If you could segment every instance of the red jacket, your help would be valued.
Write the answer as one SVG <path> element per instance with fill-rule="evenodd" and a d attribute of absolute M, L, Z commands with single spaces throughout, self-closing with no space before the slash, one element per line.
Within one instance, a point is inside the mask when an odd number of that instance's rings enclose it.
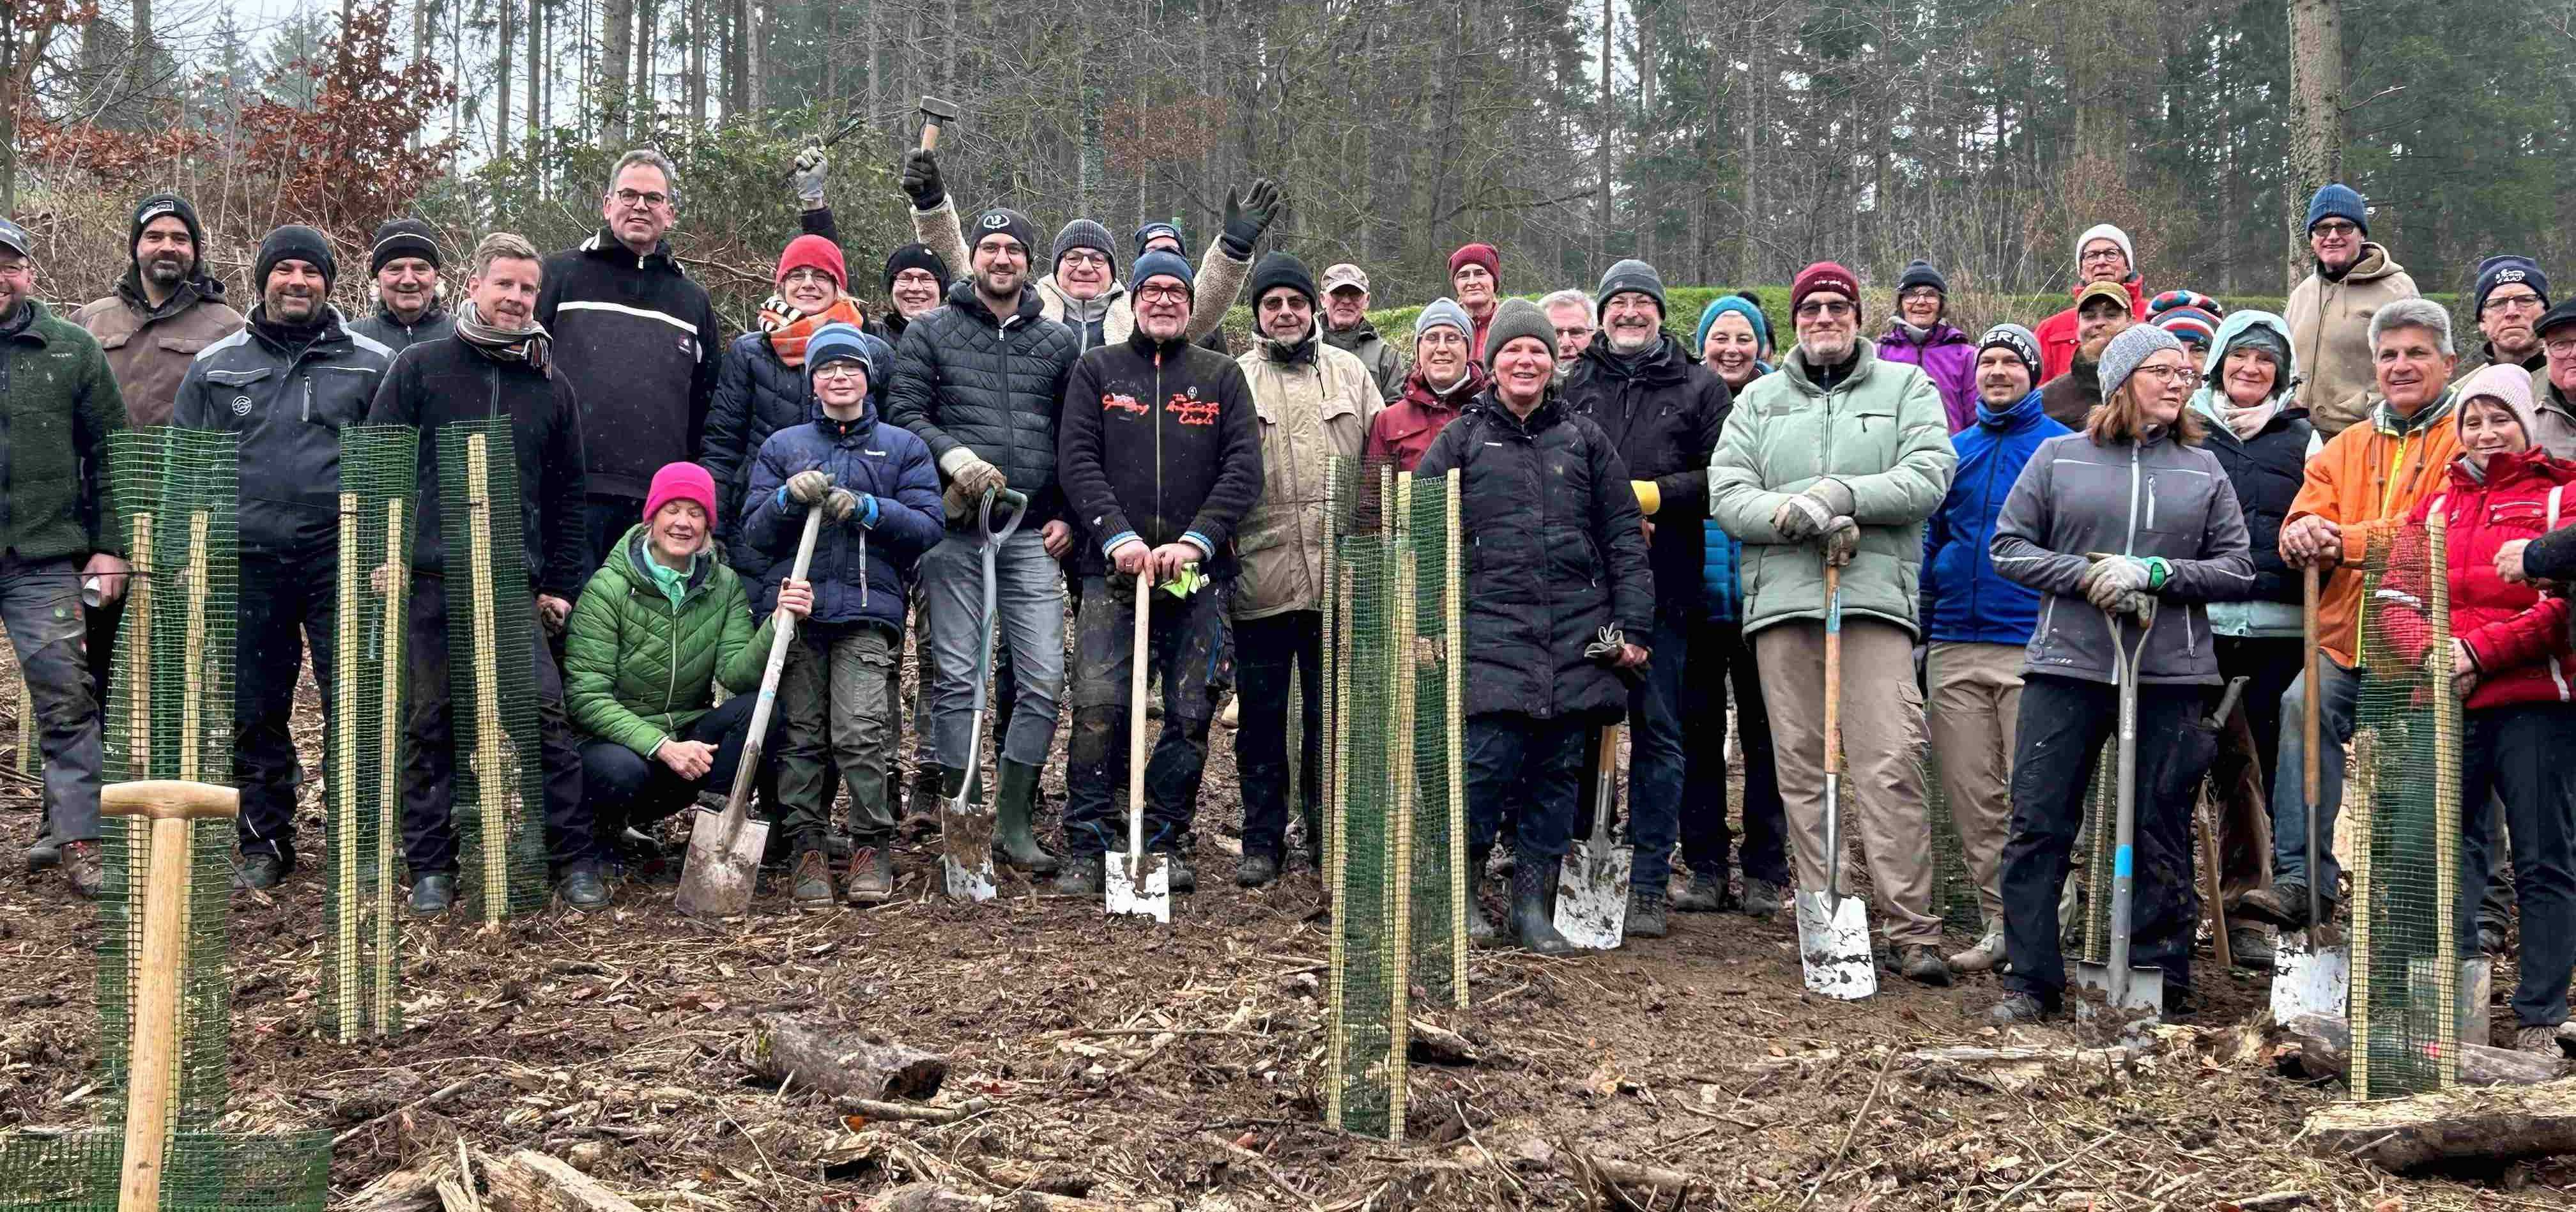
<path fill-rule="evenodd" d="M 2042 372 L 2037 382 L 2044 383 L 2066 373 L 2072 365 L 2078 343 L 2078 318 L 2076 310 L 2071 307 L 2047 317 L 2034 332 L 2042 353 Z M 2147 294 L 2139 276 L 2133 273 L 2123 283 L 2132 298 L 2132 319 L 2145 319 Z M 2070 293 L 2080 293 L 2084 285 L 2080 283 Z"/>
<path fill-rule="evenodd" d="M 1412 472 L 1442 428 L 1459 416 L 1464 406 L 1484 391 L 1491 381 L 1482 364 L 1470 361 L 1467 374 L 1446 393 L 1435 393 L 1424 379 L 1418 365 L 1407 374 L 1400 399 L 1379 412 L 1371 423 L 1364 446 L 1363 461 L 1369 463 L 1392 460 L 1399 471 Z"/>
<path fill-rule="evenodd" d="M 2427 496 L 2409 513 L 2409 528 L 2420 528 L 2434 508 L 2443 509 L 2449 521 L 2446 554 L 2453 636 L 2467 646 L 2482 672 L 2465 705 L 2472 710 L 2527 703 L 2571 701 L 2571 686 L 2576 684 L 2576 663 L 2570 660 L 2568 599 L 2499 579 L 2493 568 L 2496 551 L 2507 541 L 2537 538 L 2555 526 L 2550 514 L 2553 493 L 2562 497 L 2561 512 L 2576 511 L 2576 492 L 2560 491 L 2576 479 L 2576 463 L 2555 460 L 2536 447 L 2522 454 L 2494 457 L 2484 484 L 2455 460 L 2444 492 Z M 2422 660 L 2431 638 L 2418 576 L 2392 574 L 2381 587 L 2374 608 L 2385 604 L 2391 643 L 2410 663 Z"/>

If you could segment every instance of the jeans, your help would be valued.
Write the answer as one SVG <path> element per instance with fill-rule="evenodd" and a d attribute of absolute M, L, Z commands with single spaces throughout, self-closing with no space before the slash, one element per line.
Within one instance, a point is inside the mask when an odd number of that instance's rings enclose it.
<path fill-rule="evenodd" d="M 240 556 L 240 599 L 237 617 L 233 772 L 242 795 L 237 830 L 242 853 L 267 852 L 292 860 L 295 834 L 294 815 L 302 772 L 289 726 L 305 651 L 308 644 L 326 721 L 332 716 L 337 577 L 337 552 L 323 551 L 297 558 L 248 553 Z"/>
<path fill-rule="evenodd" d="M 442 577 L 414 574 L 410 595 L 408 752 L 405 756 L 403 842 L 406 862 L 413 876 L 455 873 L 458 845 L 451 818 L 454 801 L 455 760 L 449 673 L 447 581 Z M 564 712 L 561 678 L 542 624 L 531 611 L 531 645 L 543 781 L 543 807 L 549 851 L 556 864 L 597 858 L 592 814 L 583 796 L 583 764 Z M 461 578 L 454 588 L 466 591 Z"/>
<path fill-rule="evenodd" d="M 1744 768 L 1743 840 L 1740 859 L 1743 875 L 1784 889 L 1791 884 L 1785 847 L 1785 816 L 1757 662 L 1736 623 L 1702 622 L 1692 634 L 1680 695 L 1681 727 L 1687 743 L 1679 828 L 1682 853 L 1687 867 L 1722 883 L 1729 871 L 1732 836 L 1729 828 L 1724 737 L 1728 696 L 1731 689 Z"/>
<path fill-rule="evenodd" d="M 1229 613 L 1232 581 L 1219 578 L 1185 599 L 1153 590 L 1146 660 L 1163 687 L 1164 715 L 1145 770 L 1144 841 L 1147 850 L 1179 850 L 1191 828 L 1205 763 L 1207 734 L 1224 687 L 1232 683 Z M 1072 689 L 1074 716 L 1068 761 L 1064 834 L 1069 852 L 1085 856 L 1127 849 L 1127 821 L 1116 812 L 1116 800 L 1129 781 L 1129 727 L 1135 597 L 1132 578 L 1084 577 L 1077 628 L 1077 673 Z"/>
<path fill-rule="evenodd" d="M 1598 736 L 1598 724 L 1580 719 L 1541 719 L 1513 711 L 1468 715 L 1465 724 L 1469 850 L 1479 872 L 1483 856 L 1492 851 L 1507 813 L 1517 819 L 1514 846 L 1518 864 L 1552 863 L 1568 852 L 1581 788 L 1581 772 Z"/>
<path fill-rule="evenodd" d="M 2576 708 L 2559 702 L 2491 708 L 2466 713 L 2462 762 L 2463 886 L 2458 900 L 2463 935 L 2470 934 L 2477 904 L 2490 879 L 2495 800 L 2502 801 L 2523 924 L 2518 983 L 2512 1002 L 2520 1026 L 2553 1026 L 2568 1020 L 2570 971 L 2576 969 L 2576 769 L 2555 750 L 2576 732 Z M 2463 941 L 2462 955 L 2474 954 L 2472 941 Z"/>
<path fill-rule="evenodd" d="M 45 800 L 49 835 L 62 841 L 95 841 L 100 837 L 99 800 L 103 757 L 101 715 L 84 649 L 87 629 L 82 608 L 78 560 L 70 558 L 29 562 L 12 555 L 0 555 L 0 626 L 5 626 L 35 711 L 38 740 L 44 759 Z"/>
<path fill-rule="evenodd" d="M 2273 878 L 2275 885 L 2308 885 L 2309 873 L 2304 836 L 2308 810 L 2304 780 L 2305 671 L 2280 695 L 2279 757 L 2273 784 Z M 2331 898 L 2340 871 L 2332 855 L 2334 830 L 2343 794 L 2347 746 L 2353 732 L 2360 678 L 2357 670 L 2346 668 L 2326 657 L 2318 665 L 2326 672 L 2319 691 L 2323 714 L 2320 723 L 2320 791 L 2317 868 L 2319 890 Z"/>
<path fill-rule="evenodd" d="M 2046 674 L 2027 675 L 2016 727 L 2011 834 L 2002 854 L 2001 879 L 2006 944 L 2011 966 L 2003 984 L 2053 1008 L 2060 1004 L 2066 981 L 2060 942 L 2059 896 L 2071 866 L 2097 759 L 2117 741 L 2118 691 L 2113 685 Z M 2182 769 L 2186 737 L 2202 709 L 2202 686 L 2140 686 L 2138 694 L 2133 886 L 2130 961 L 2134 969 L 2161 968 L 2169 1004 L 2190 988 L 2190 947 L 2200 904 L 2193 876 L 2192 809 L 2202 770 Z"/>
<path fill-rule="evenodd" d="M 884 847 L 895 828 L 888 785 L 898 723 L 892 680 L 899 640 L 880 627 L 861 625 L 800 634 L 792 645 L 780 681 L 777 710 L 784 719 L 777 766 L 780 824 L 793 850 L 816 848 L 828 824 L 827 769 L 836 770 L 851 796 L 851 837 L 860 846 Z"/>
<path fill-rule="evenodd" d="M 1235 742 L 1243 805 L 1243 853 L 1282 858 L 1287 820 L 1287 790 L 1290 756 L 1287 749 L 1288 708 L 1292 684 L 1301 695 L 1300 746 L 1297 761 L 1298 812 L 1312 830 L 1318 823 L 1321 722 L 1321 612 L 1294 610 L 1234 623 L 1239 683 L 1239 722 Z M 1310 832 L 1309 845 L 1320 847 L 1320 837 Z"/>
<path fill-rule="evenodd" d="M 675 739 L 714 745 L 715 751 L 709 772 L 695 780 L 683 779 L 661 761 L 615 742 L 589 738 L 580 744 L 584 794 L 594 816 L 594 830 L 603 843 L 625 829 L 643 829 L 689 806 L 701 792 L 729 792 L 748 738 L 750 717 L 759 696 L 748 694 L 731 697 L 677 732 Z"/>
<path fill-rule="evenodd" d="M 1003 541 L 996 553 L 997 607 L 996 663 L 1005 651 L 1015 673 L 1014 704 L 998 749 L 1003 758 L 1036 768 L 1046 765 L 1056 729 L 1058 701 L 1064 682 L 1064 583 L 1060 564 L 1044 552 L 1040 533 L 1028 528 Z M 984 627 L 981 538 L 952 532 L 920 559 L 918 570 L 931 623 L 929 638 L 935 658 L 934 721 L 936 751 L 940 765 L 967 770 L 977 766 L 977 756 L 968 752 L 975 680 Z"/>
<path fill-rule="evenodd" d="M 1669 882 L 1673 849 L 1677 839 L 1686 760 L 1681 708 L 1681 690 L 1689 660 L 1689 626 L 1670 612 L 1659 610 L 1648 646 L 1651 658 L 1640 677 L 1629 682 L 1628 715 L 1631 736 L 1628 837 L 1634 852 L 1631 887 L 1662 894 Z M 1589 819 L 1573 823 L 1576 829 L 1589 831 Z"/>

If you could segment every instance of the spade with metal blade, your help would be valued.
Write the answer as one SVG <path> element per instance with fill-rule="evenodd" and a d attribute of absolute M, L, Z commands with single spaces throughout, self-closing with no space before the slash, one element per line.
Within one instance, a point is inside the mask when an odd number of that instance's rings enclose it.
<path fill-rule="evenodd" d="M 1841 637 L 1840 568 L 1828 560 L 1823 568 L 1827 609 L 1825 636 L 1824 767 L 1823 830 L 1827 884 L 1823 891 L 1800 890 L 1795 898 L 1800 951 L 1807 989 L 1838 1000 L 1863 1000 L 1876 993 L 1876 970 L 1864 907 L 1859 899 L 1842 897 L 1839 880 L 1842 848 L 1839 825 L 1842 742 L 1840 722 L 1841 686 Z"/>
<path fill-rule="evenodd" d="M 1170 889 L 1168 856 L 1145 851 L 1143 833 L 1147 736 L 1147 706 L 1151 595 L 1154 577 L 1150 565 L 1137 574 L 1130 686 L 1128 788 L 1128 847 L 1125 853 L 1104 856 L 1104 888 L 1108 914 L 1148 916 L 1161 923 L 1170 922 Z"/>
<path fill-rule="evenodd" d="M 2113 629 L 2113 653 L 2118 689 L 2116 804 L 2108 954 L 2106 964 L 2079 963 L 2078 984 L 2103 993 L 2109 1005 L 2117 1010 L 2161 1013 L 2163 1006 L 2162 968 L 2132 969 L 2130 958 L 2134 919 L 2134 842 L 2135 838 L 2138 674 L 2152 624 L 2155 599 L 2147 597 L 2138 615 L 2138 639 L 2133 647 L 2121 640 L 2121 613 L 2105 612 Z"/>
<path fill-rule="evenodd" d="M 2341 935 L 2326 918 L 2321 890 L 2319 817 L 2322 810 L 2320 751 L 2322 702 L 2321 674 L 2320 576 L 2313 564 L 2304 573 L 2303 620 L 2306 651 L 2303 716 L 2303 788 L 2307 807 L 2303 840 L 2307 894 L 2306 929 L 2282 932 L 2277 939 L 2270 1003 L 2275 1022 L 2287 1022 L 2301 1013 L 2343 1018 L 2348 1012 L 2350 957 Z"/>
<path fill-rule="evenodd" d="M 1612 807 L 1616 794 L 1620 725 L 1614 722 L 1600 731 L 1594 801 L 1595 811 L 1590 836 L 1578 841 L 1562 861 L 1554 920 L 1558 932 L 1576 946 L 1598 950 L 1616 949 L 1623 942 L 1625 914 L 1630 891 L 1634 852 L 1631 846 L 1614 844 L 1611 834 Z"/>
<path fill-rule="evenodd" d="M 707 918 L 739 916 L 749 908 L 769 833 L 769 822 L 749 818 L 749 802 L 760 766 L 782 672 L 796 633 L 796 616 L 781 608 L 773 615 L 773 642 L 725 808 L 720 813 L 699 809 L 693 825 L 675 905 L 682 913 Z M 820 504 L 809 507 L 790 579 L 806 580 L 822 519 Z"/>
<path fill-rule="evenodd" d="M 994 814 L 974 804 L 977 779 L 971 776 L 961 779 L 957 793 L 941 803 L 940 838 L 945 890 L 952 899 L 982 902 L 996 896 L 991 844 L 995 830 Z M 967 758 L 969 771 L 980 768 L 988 682 L 991 674 L 995 642 L 997 601 L 996 553 L 1004 541 L 1016 532 L 1026 515 L 1027 496 L 1006 488 L 991 488 L 982 495 L 980 508 L 983 624 L 973 686 L 973 702 Z M 994 521 L 996 503 L 1005 506 L 1007 520 L 997 530 Z"/>

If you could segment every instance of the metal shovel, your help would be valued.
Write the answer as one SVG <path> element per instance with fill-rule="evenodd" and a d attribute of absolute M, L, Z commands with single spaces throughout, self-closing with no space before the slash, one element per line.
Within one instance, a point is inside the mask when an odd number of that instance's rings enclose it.
<path fill-rule="evenodd" d="M 2118 680 L 2117 760 L 2113 874 L 2109 923 L 2109 952 L 2106 964 L 2079 963 L 2077 976 L 2080 986 L 2101 992 L 2115 1010 L 2161 1013 L 2163 1007 L 2162 968 L 2132 969 L 2130 958 L 2134 918 L 2134 844 L 2135 830 L 2138 672 L 2153 620 L 2154 598 L 2148 598 L 2139 619 L 2139 638 L 2134 647 L 2120 642 L 2120 615 L 2104 612 L 2113 630 L 2115 674 Z"/>
<path fill-rule="evenodd" d="M 796 617 L 782 609 L 773 615 L 773 642 L 725 808 L 720 813 L 699 809 L 694 820 L 675 906 L 686 915 L 711 918 L 739 916 L 748 910 L 770 830 L 769 821 L 748 818 L 748 805 L 761 762 L 781 674 L 796 633 Z M 819 506 L 809 507 L 790 579 L 806 579 L 822 518 Z"/>
<path fill-rule="evenodd" d="M 1136 575 L 1135 615 L 1130 687 L 1128 799 L 1128 850 L 1123 854 L 1104 856 L 1104 885 L 1107 913 L 1148 916 L 1163 924 L 1170 921 L 1170 895 L 1168 857 L 1162 853 L 1147 854 L 1144 849 L 1143 818 L 1145 791 L 1150 604 L 1153 576 L 1150 566 Z"/>
<path fill-rule="evenodd" d="M 2276 1022 L 2286 1022 L 2303 1013 L 2339 1018 L 2347 1016 L 2350 981 L 2350 956 L 2339 932 L 2326 920 L 2321 889 L 2319 817 L 2321 810 L 2321 741 L 2320 581 L 2318 569 L 2311 564 L 2304 574 L 2303 620 L 2306 649 L 2303 719 L 2303 786 L 2307 808 L 2303 843 L 2307 876 L 2307 929 L 2278 934 L 2270 1006 Z"/>
<path fill-rule="evenodd" d="M 1876 994 L 1876 970 L 1864 907 L 1858 899 L 1844 899 L 1839 886 L 1841 851 L 1839 808 L 1842 743 L 1840 723 L 1841 639 L 1840 568 L 1829 562 L 1823 567 L 1827 610 L 1825 636 L 1824 765 L 1823 827 L 1827 884 L 1823 891 L 1800 890 L 1796 897 L 1799 944 L 1806 988 L 1837 1000 L 1857 1001 Z"/>
<path fill-rule="evenodd" d="M 956 796 L 942 802 L 940 822 L 941 855 L 946 893 L 953 899 L 983 902 L 997 895 L 990 847 L 996 827 L 993 812 L 978 809 L 973 802 L 979 780 L 971 773 L 980 768 L 988 682 L 991 673 L 997 621 L 997 551 L 1002 542 L 1016 532 L 1026 515 L 1027 496 L 1012 489 L 989 489 L 982 495 L 980 512 L 983 603 L 983 625 L 973 685 L 973 705 L 966 768 L 970 773 L 961 782 Z M 993 521 L 997 501 L 1008 509 L 1008 521 L 997 530 Z"/>
<path fill-rule="evenodd" d="M 1623 942 L 1625 913 L 1630 891 L 1634 852 L 1631 846 L 1613 844 L 1610 825 L 1615 797 L 1620 724 L 1614 723 L 1600 730 L 1594 818 L 1590 836 L 1579 841 L 1562 860 L 1554 919 L 1558 932 L 1578 947 L 1600 950 L 1615 949 Z"/>

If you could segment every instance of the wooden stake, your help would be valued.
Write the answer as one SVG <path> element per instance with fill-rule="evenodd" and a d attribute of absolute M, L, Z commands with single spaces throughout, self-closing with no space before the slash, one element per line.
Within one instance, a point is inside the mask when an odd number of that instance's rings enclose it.
<path fill-rule="evenodd" d="M 2434 846 L 2437 870 L 2436 901 L 2436 961 L 2445 979 L 2437 1015 L 2436 1069 L 2440 1088 L 2457 1083 L 2461 1039 L 2456 976 L 2461 970 L 2457 954 L 2457 932 L 2450 926 L 2455 920 L 2459 838 L 2461 703 L 2448 676 L 2441 676 L 2433 687 L 2434 729 Z M 2447 569 L 2447 510 L 2429 511 L 2426 579 L 2430 589 L 2434 643 L 2446 653 L 2452 641 L 2452 601 Z"/>
<path fill-rule="evenodd" d="M 1404 523 L 1403 539 L 1388 548 L 1394 584 L 1389 699 L 1394 727 L 1389 746 L 1393 788 L 1388 870 L 1391 874 L 1391 946 L 1384 970 L 1391 975 L 1386 1066 L 1389 1112 L 1388 1139 L 1403 1141 L 1407 1098 L 1408 1004 L 1412 969 L 1411 906 L 1414 812 L 1416 785 L 1414 723 L 1418 674 L 1413 651 L 1417 615 L 1412 526 L 1413 477 L 1406 473 L 1396 475 L 1395 511 Z"/>
<path fill-rule="evenodd" d="M 1451 948 L 1455 1005 L 1462 1010 L 1469 1005 L 1467 919 L 1469 911 L 1466 800 L 1463 723 L 1464 714 L 1463 541 L 1461 471 L 1454 468 L 1443 476 L 1447 504 L 1445 533 L 1446 571 L 1443 649 L 1446 681 L 1444 729 L 1447 737 L 1450 895 L 1452 908 Z"/>
<path fill-rule="evenodd" d="M 467 437 L 468 581 L 475 689 L 476 743 L 473 761 L 478 791 L 482 872 L 481 889 L 485 922 L 499 922 L 509 911 L 508 848 L 512 799 L 516 796 L 514 761 L 505 742 L 497 697 L 495 582 L 492 561 L 487 434 L 475 433 Z"/>
<path fill-rule="evenodd" d="M 335 649 L 343 657 L 335 681 L 329 732 L 336 754 L 328 789 L 334 805 L 330 833 L 334 842 L 336 986 L 333 1007 L 336 1039 L 343 1044 L 356 1040 L 364 1007 L 359 992 L 359 920 L 364 907 L 359 897 L 358 690 L 348 655 L 359 651 L 358 629 L 360 565 L 358 493 L 344 491 L 340 496 L 338 565 L 335 601 Z"/>
<path fill-rule="evenodd" d="M 238 791 L 195 783 L 147 780 L 107 785 L 102 790 L 102 812 L 144 822 L 151 836 L 148 876 L 140 888 L 142 903 L 141 941 L 133 1001 L 119 1212 L 154 1212 L 160 1205 L 163 1166 L 177 1084 L 179 1000 L 188 974 L 187 906 L 191 858 L 189 836 L 195 818 L 230 819 L 238 814 Z"/>
<path fill-rule="evenodd" d="M 376 857 L 376 968 L 374 1024 L 379 1035 L 391 1032 L 398 958 L 397 952 L 394 859 L 395 839 L 399 836 L 401 744 L 402 740 L 401 691 L 408 672 L 403 665 L 408 622 L 407 595 L 409 574 L 404 529 L 405 502 L 398 497 L 387 502 L 384 569 L 382 664 L 378 825 Z"/>

